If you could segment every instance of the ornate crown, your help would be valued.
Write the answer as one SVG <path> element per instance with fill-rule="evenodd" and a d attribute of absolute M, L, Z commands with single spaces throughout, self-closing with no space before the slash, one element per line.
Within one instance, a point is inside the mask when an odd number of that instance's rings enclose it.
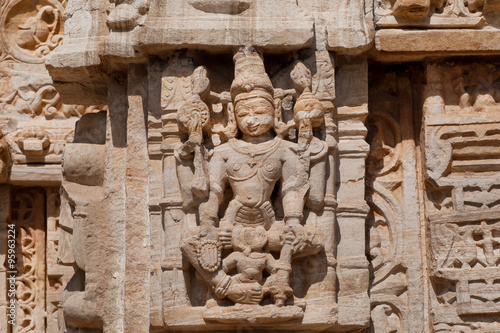
<path fill-rule="evenodd" d="M 231 88 L 231 95 L 234 105 L 239 101 L 255 97 L 261 97 L 273 102 L 274 89 L 264 67 L 263 60 L 257 51 L 252 47 L 243 47 L 234 55 L 233 59 L 235 64 L 235 78 L 232 83 Z"/>

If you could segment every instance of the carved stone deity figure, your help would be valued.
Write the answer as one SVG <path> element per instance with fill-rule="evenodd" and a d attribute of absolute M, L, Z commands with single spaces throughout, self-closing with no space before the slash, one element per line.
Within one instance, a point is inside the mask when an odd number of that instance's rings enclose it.
<path fill-rule="evenodd" d="M 312 139 L 314 127 L 322 126 L 324 115 L 320 102 L 310 103 L 306 101 L 297 104 L 305 109 L 294 111 L 297 125 L 293 120 L 285 125 L 280 118 L 279 102 L 274 97 L 274 89 L 266 72 L 260 55 L 252 49 L 244 48 L 234 55 L 235 69 L 235 78 L 231 86 L 231 97 L 234 108 L 234 117 L 239 133 L 234 137 L 210 150 L 205 150 L 201 141 L 201 129 L 206 121 L 200 111 L 203 107 L 192 107 L 191 117 L 182 116 L 187 112 L 181 112 L 181 125 L 190 133 L 189 146 L 198 145 L 199 149 L 193 149 L 194 180 L 197 185 L 201 174 L 208 184 L 208 194 L 204 197 L 199 185 L 190 189 L 201 199 L 199 206 L 199 227 L 190 229 L 182 245 L 182 251 L 201 279 L 211 288 L 219 301 L 225 298 L 231 300 L 238 307 L 266 310 L 282 307 L 282 317 L 302 317 L 303 309 L 296 305 L 303 304 L 295 296 L 291 285 L 292 261 L 296 258 L 314 255 L 323 249 L 323 239 L 320 230 L 304 223 L 306 201 L 324 202 L 325 180 L 314 184 L 310 181 L 312 165 L 321 165 L 314 169 L 318 179 L 325 179 L 325 163 L 328 146 L 325 142 L 316 138 Z M 299 143 L 283 139 L 290 128 L 295 126 L 299 128 Z M 205 317 L 218 317 L 216 302 L 211 300 L 213 306 Z M 303 87 L 309 99 L 314 100 L 309 88 Z M 301 133 L 306 127 L 308 135 Z M 277 127 L 288 130 L 275 131 Z M 203 155 L 202 162 L 195 162 Z M 186 150 L 186 142 L 180 151 Z M 311 188 L 320 186 L 320 191 Z"/>

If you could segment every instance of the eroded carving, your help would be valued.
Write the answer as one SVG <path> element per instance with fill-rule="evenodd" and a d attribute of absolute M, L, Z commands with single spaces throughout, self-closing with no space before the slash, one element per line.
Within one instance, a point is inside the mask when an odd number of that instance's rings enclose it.
<path fill-rule="evenodd" d="M 399 0 L 395 1 L 381 1 L 376 10 L 378 20 L 377 24 L 382 27 L 411 26 L 429 26 L 437 28 L 454 27 L 463 27 L 461 28 L 473 27 L 478 28 L 483 26 L 486 20 L 493 23 L 496 20 L 488 15 L 490 11 L 496 11 L 491 7 L 491 2 L 479 0 L 474 1 L 454 0 Z"/>
<path fill-rule="evenodd" d="M 71 280 L 67 281 L 69 287 L 62 293 L 62 301 L 60 314 L 65 316 L 58 321 L 65 327 L 102 328 L 103 322 L 99 311 L 98 290 L 97 280 L 100 273 L 96 268 L 96 261 L 90 259 L 92 255 L 92 249 L 87 247 L 86 240 L 93 235 L 92 223 L 96 220 L 93 207 L 104 198 L 102 186 L 104 175 L 104 144 L 99 139 L 104 140 L 104 133 L 95 136 L 96 141 L 89 143 L 85 132 L 78 131 L 79 128 L 93 127 L 97 131 L 104 128 L 105 113 L 87 115 L 81 119 L 77 127 L 77 134 L 73 143 L 68 144 L 64 152 L 63 177 L 60 218 L 59 239 L 57 246 L 57 257 L 60 264 L 59 270 L 66 272 L 74 270 Z"/>
<path fill-rule="evenodd" d="M 2 34 L 1 39 L 5 53 L 3 57 L 7 59 L 10 58 L 17 61 L 32 63 L 41 63 L 46 55 L 62 43 L 63 35 L 63 25 L 62 14 L 64 10 L 63 4 L 58 1 L 52 0 L 47 0 L 32 2 L 21 0 L 6 2 L 6 6 L 0 18 L 0 26 L 10 33 Z"/>
<path fill-rule="evenodd" d="M 488 321 L 491 314 L 498 315 L 500 309 L 496 295 L 499 289 L 497 277 L 499 268 L 498 249 L 499 245 L 498 176 L 497 160 L 498 154 L 495 142 L 497 137 L 499 98 L 496 87 L 500 77 L 497 64 L 457 64 L 451 68 L 449 64 L 429 63 L 427 69 L 426 99 L 424 103 L 425 123 L 425 148 L 428 196 L 426 205 L 429 212 L 430 239 L 433 292 L 432 304 L 435 314 L 434 324 L 436 328 L 459 327 L 471 332 L 483 329 L 496 329 L 494 325 L 485 327 L 481 322 Z"/>
<path fill-rule="evenodd" d="M 117 30 L 121 30 L 132 29 L 138 25 L 142 25 L 144 21 L 146 15 L 149 9 L 149 0 L 133 0 L 131 1 L 113 1 L 115 7 L 111 11 L 107 17 L 106 22 L 109 28 Z"/>
<path fill-rule="evenodd" d="M 55 122 L 51 123 L 43 122 L 24 122 L 19 124 L 17 129 L 7 135 L 7 140 L 9 144 L 13 164 L 42 163 L 61 163 L 62 155 L 64 151 L 65 145 L 73 140 L 74 132 L 74 122 Z"/>
<path fill-rule="evenodd" d="M 206 68 L 197 66 L 179 57 L 171 59 L 165 73 L 172 75 L 163 77 L 162 103 L 163 117 L 165 163 L 175 156 L 179 193 L 170 192 L 168 201 L 162 204 L 167 210 L 166 259 L 163 264 L 170 290 L 178 295 L 173 299 L 168 296 L 168 304 L 185 304 L 185 298 L 202 306 L 200 315 L 207 322 L 268 324 L 305 319 L 314 322 L 327 322 L 333 324 L 336 310 L 335 296 L 334 215 L 335 199 L 325 194 L 333 192 L 333 184 L 327 184 L 325 175 L 332 166 L 326 157 L 335 150 L 335 140 L 328 135 L 335 132 L 331 122 L 325 122 L 325 114 L 332 111 L 312 92 L 312 87 L 322 92 L 321 96 L 328 106 L 333 97 L 324 98 L 327 90 L 318 87 L 330 84 L 314 82 L 312 73 L 304 63 L 297 61 L 288 68 L 292 89 L 274 89 L 263 65 L 262 57 L 252 48 L 243 48 L 234 55 L 235 77 L 228 92 L 212 92 Z M 192 282 L 191 290 L 186 290 L 175 281 L 175 267 L 183 269 Z M 325 319 L 307 313 L 307 303 L 324 307 Z M 184 224 L 182 245 L 168 229 L 180 222 Z M 291 98 L 290 117 L 283 118 L 283 101 Z M 170 153 L 166 144 L 174 142 L 174 132 L 181 139 Z M 175 246 L 179 246 L 190 265 L 182 264 Z M 196 294 L 195 290 L 206 285 L 209 293 Z M 308 264 L 318 268 L 317 274 L 307 273 Z M 175 322 L 166 307 L 167 322 Z M 184 70 L 187 76 L 172 76 Z M 176 120 L 176 128 L 171 125 L 171 120 Z M 177 203 L 178 194 L 183 201 Z"/>
<path fill-rule="evenodd" d="M 103 106 L 92 106 L 88 107 L 79 105 L 71 105 L 63 103 L 59 94 L 52 85 L 35 86 L 30 83 L 17 87 L 12 86 L 8 83 L 11 81 L 12 74 L 5 70 L 0 72 L 1 77 L 6 80 L 0 90 L 0 105 L 4 113 L 18 114 L 26 114 L 32 117 L 42 116 L 48 119 L 61 118 L 80 117 L 84 114 L 98 111 L 103 109 Z"/>
<path fill-rule="evenodd" d="M 238 0 L 234 1 L 222 0 L 209 1 L 203 0 L 192 0 L 188 2 L 195 8 L 205 12 L 214 13 L 235 14 L 239 14 L 248 9 L 253 2 L 250 0 Z"/>

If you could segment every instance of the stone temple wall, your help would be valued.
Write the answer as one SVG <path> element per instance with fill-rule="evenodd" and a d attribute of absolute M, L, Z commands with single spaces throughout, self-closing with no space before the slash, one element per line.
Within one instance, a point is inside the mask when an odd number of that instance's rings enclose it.
<path fill-rule="evenodd" d="M 465 332 L 500 332 L 500 0 L 25 0 L 1 0 L 0 9 L 0 332 L 129 332 L 367 332 L 376 333 Z"/>

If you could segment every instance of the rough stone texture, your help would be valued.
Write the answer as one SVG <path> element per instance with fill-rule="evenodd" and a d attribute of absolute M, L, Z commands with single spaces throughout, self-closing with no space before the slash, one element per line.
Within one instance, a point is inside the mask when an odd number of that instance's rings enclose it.
<path fill-rule="evenodd" d="M 345 1 L 313 0 L 3 0 L 0 4 L 0 332 L 116 332 L 227 331 L 374 332 L 500 332 L 500 262 L 500 0 L 365 0 Z M 7 250 L 9 224 L 16 231 L 16 325 L 8 324 L 9 289 Z"/>

